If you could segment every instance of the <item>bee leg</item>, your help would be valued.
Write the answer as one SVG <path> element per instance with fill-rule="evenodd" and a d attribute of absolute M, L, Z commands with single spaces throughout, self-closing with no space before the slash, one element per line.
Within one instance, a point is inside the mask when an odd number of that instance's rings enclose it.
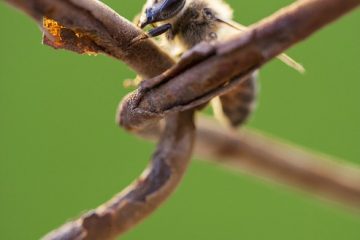
<path fill-rule="evenodd" d="M 172 25 L 169 23 L 162 25 L 158 27 L 152 29 L 146 34 L 150 37 L 155 37 L 163 34 L 167 32 L 172 29 Z"/>
<path fill-rule="evenodd" d="M 131 46 L 139 41 L 144 40 L 150 38 L 156 37 L 165 33 L 172 30 L 172 25 L 169 23 L 168 23 L 152 29 L 148 32 L 145 35 L 145 33 L 138 36 L 131 41 L 130 46 Z"/>

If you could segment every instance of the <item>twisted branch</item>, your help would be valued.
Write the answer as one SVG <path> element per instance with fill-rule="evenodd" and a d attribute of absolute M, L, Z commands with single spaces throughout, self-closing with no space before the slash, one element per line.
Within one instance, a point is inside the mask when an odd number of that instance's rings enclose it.
<path fill-rule="evenodd" d="M 182 58 L 178 64 L 161 75 L 143 82 L 139 89 L 124 101 L 120 114 L 120 122 L 126 129 L 143 128 L 142 124 L 148 124 L 161 118 L 166 114 L 191 109 L 207 102 L 214 97 L 225 93 L 238 84 L 255 70 L 293 45 L 309 36 L 315 31 L 359 5 L 359 1 L 355 0 L 340 1 L 336 0 L 305 0 L 297 2 L 249 28 L 232 39 L 218 44 L 214 46 L 206 43 L 199 44 Z M 234 83 L 231 79 L 238 81 Z"/>
<path fill-rule="evenodd" d="M 194 139 L 193 112 L 188 111 L 178 114 L 173 114 L 166 118 L 166 124 L 164 132 L 161 136 L 160 141 L 154 154 L 150 166 L 143 173 L 141 177 L 108 202 L 102 205 L 95 210 L 87 213 L 77 220 L 66 224 L 48 235 L 43 239 L 97 239 L 101 240 L 114 238 L 118 235 L 123 233 L 138 223 L 158 207 L 170 194 L 176 187 L 180 181 L 187 167 L 191 154 Z"/>
<path fill-rule="evenodd" d="M 304 39 L 323 26 L 358 6 L 360 2 L 355 0 L 305 0 L 296 2 L 287 8 L 253 26 L 247 31 L 226 42 L 215 45 L 201 44 L 185 55 L 181 61 L 169 70 L 165 71 L 175 62 L 148 40 L 132 45 L 131 40 L 137 37 L 141 31 L 100 2 L 93 0 L 65 0 L 61 1 L 49 0 L 6 0 L 14 5 L 22 9 L 39 22 L 45 17 L 55 20 L 61 24 L 61 45 L 45 28 L 45 43 L 54 47 L 81 52 L 91 51 L 102 52 L 125 62 L 145 78 L 156 77 L 143 82 L 140 88 L 125 99 L 118 114 L 121 125 L 137 134 L 159 136 L 160 132 L 158 121 L 166 116 L 166 126 L 151 165 L 143 177 L 106 204 L 59 229 L 45 239 L 111 239 L 133 226 L 155 209 L 174 189 L 181 178 L 191 154 L 193 134 L 192 109 L 205 103 L 213 97 L 226 92 L 241 82 L 230 81 L 235 77 L 245 76 L 294 44 Z M 197 152 L 211 158 L 226 159 L 221 163 L 254 171 L 259 175 L 273 178 L 288 184 L 295 185 L 323 196 L 360 207 L 360 174 L 358 170 L 346 168 L 321 159 L 320 157 L 303 152 L 247 131 L 239 135 L 202 120 L 197 133 Z"/>
<path fill-rule="evenodd" d="M 185 171 L 191 155 L 194 139 L 193 110 L 171 114 L 166 117 L 166 125 L 157 148 L 152 158 L 151 164 L 144 171 L 140 178 L 111 200 L 96 209 L 82 216 L 77 220 L 68 223 L 44 237 L 44 239 L 112 239 L 135 225 L 158 207 L 176 187 L 180 181 Z M 85 49 L 90 49 L 105 53 L 111 56 L 124 61 L 136 71 L 144 77 L 152 77 L 163 72 L 173 64 L 173 60 L 159 50 L 150 40 L 132 49 L 129 44 L 141 31 L 133 26 L 125 19 L 118 15 L 99 1 L 50 1 L 7 1 L 26 12 L 41 24 L 44 17 L 57 20 L 64 28 L 60 29 L 61 42 L 66 49 L 81 52 L 80 46 Z M 45 28 L 45 43 L 59 47 L 52 36 L 47 33 Z M 156 67 L 144 66 L 143 61 Z M 75 38 L 76 33 L 81 33 L 81 37 Z"/>

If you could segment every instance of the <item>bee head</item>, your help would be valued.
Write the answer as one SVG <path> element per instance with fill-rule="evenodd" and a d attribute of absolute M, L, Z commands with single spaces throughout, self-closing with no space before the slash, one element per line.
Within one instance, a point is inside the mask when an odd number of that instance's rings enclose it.
<path fill-rule="evenodd" d="M 185 4 L 186 0 L 164 0 L 159 2 L 157 1 L 152 5 L 145 10 L 145 17 L 140 22 L 140 27 L 143 28 L 149 24 L 169 19 L 171 18 L 181 11 Z"/>

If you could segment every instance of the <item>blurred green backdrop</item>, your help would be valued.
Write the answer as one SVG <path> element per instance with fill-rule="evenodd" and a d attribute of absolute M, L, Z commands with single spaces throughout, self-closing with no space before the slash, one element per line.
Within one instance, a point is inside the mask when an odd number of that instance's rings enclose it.
<path fill-rule="evenodd" d="M 135 75 L 123 64 L 105 56 L 91 57 L 78 55 L 64 51 L 57 51 L 41 45 L 41 35 L 37 26 L 24 15 L 1 3 L 0 8 L 0 192 L 0 240 L 37 239 L 45 233 L 84 211 L 95 207 L 109 198 L 128 184 L 141 172 L 154 148 L 153 144 L 135 138 L 114 125 L 114 114 L 118 103 L 128 90 L 122 87 L 122 81 Z M 249 239 L 327 239 L 360 240 L 360 215 L 333 204 L 325 203 L 305 194 L 247 176 L 241 175 L 204 162 L 193 161 L 181 186 L 166 204 L 138 227 L 127 234 L 123 239 Z M 360 88 L 360 15 L 358 10 L 314 35 L 311 39 L 296 46 L 289 51 L 290 55 L 305 65 L 307 73 L 303 76 L 277 61 L 270 62 L 261 72 L 261 95 L 258 108 L 249 126 L 312 149 L 360 164 L 360 96 L 358 92 Z M 287 0 L 257 1 L 245 1 L 231 0 L 236 19 L 244 24 L 251 24 L 293 1 Z M 141 8 L 144 1 L 127 1 L 107 0 L 108 4 L 130 20 Z"/>

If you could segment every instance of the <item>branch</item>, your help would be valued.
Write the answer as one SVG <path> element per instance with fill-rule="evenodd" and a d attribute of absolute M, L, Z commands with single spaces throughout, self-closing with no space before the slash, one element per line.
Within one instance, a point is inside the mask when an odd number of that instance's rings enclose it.
<path fill-rule="evenodd" d="M 133 47 L 130 44 L 132 40 L 143 33 L 141 29 L 137 28 L 130 22 L 116 13 L 116 12 L 101 2 L 96 0 L 4 0 L 7 2 L 27 13 L 30 16 L 41 26 L 46 34 L 46 29 L 43 28 L 43 17 L 54 19 L 63 26 L 61 36 L 64 42 L 68 41 L 71 42 L 74 35 L 68 35 L 68 30 L 84 35 L 91 41 L 87 42 L 88 46 L 82 46 L 85 48 L 92 48 L 97 45 L 97 51 L 101 52 L 120 60 L 124 62 L 139 74 L 145 78 L 153 77 L 163 72 L 174 64 L 174 60 L 161 50 L 150 40 L 144 41 L 139 45 Z"/>
<path fill-rule="evenodd" d="M 267 137 L 262 134 L 255 131 L 243 130 L 239 133 L 230 130 L 220 126 L 213 121 L 202 117 L 196 124 L 203 127 L 197 132 L 197 139 L 202 139 L 197 141 L 195 152 L 201 156 L 215 161 L 226 166 L 264 178 L 304 190 L 313 194 L 318 197 L 325 199 L 334 201 L 360 209 L 360 170 L 357 166 L 353 166 L 343 161 L 339 161 L 321 154 L 315 154 L 298 147 L 284 143 L 272 137 Z"/>
<path fill-rule="evenodd" d="M 231 40 L 214 46 L 205 44 L 200 45 L 191 51 L 175 66 L 158 77 L 144 81 L 140 89 L 128 96 L 122 104 L 119 121 L 123 126 L 138 133 L 148 132 L 165 115 L 167 126 L 158 147 L 159 152 L 164 151 L 166 158 L 160 158 L 155 153 L 151 172 L 146 175 L 145 182 L 141 181 L 136 183 L 109 203 L 86 215 L 76 221 L 66 225 L 53 235 L 49 235 L 47 239 L 110 239 L 134 225 L 158 206 L 174 188 L 180 179 L 191 151 L 193 130 L 191 117 L 193 112 L 176 113 L 180 111 L 189 110 L 206 102 L 213 97 L 225 93 L 242 82 L 231 81 L 234 77 L 245 76 L 294 44 L 307 37 L 315 31 L 359 5 L 359 0 L 305 0 L 299 1 L 271 17 L 253 26 L 247 31 Z M 52 0 L 6 0 L 28 13 L 39 22 L 43 16 L 58 21 L 62 26 L 60 30 L 63 47 L 70 50 L 68 43 L 79 43 L 86 50 L 86 44 L 98 52 L 102 52 L 124 61 L 136 71 L 146 78 L 158 75 L 173 65 L 174 61 L 161 51 L 149 40 L 132 45 L 131 40 L 137 37 L 142 32 L 99 1 L 71 0 L 56 1 Z M 205 124 L 198 129 L 198 149 L 200 153 L 227 159 L 230 164 L 243 167 L 242 162 L 252 169 L 285 182 L 313 190 L 311 181 L 315 181 L 320 189 L 316 189 L 316 193 L 323 192 L 330 197 L 359 206 L 359 182 L 357 177 L 353 178 L 355 184 L 349 184 L 348 180 L 339 175 L 335 168 L 318 161 L 319 157 L 313 157 L 314 161 L 309 161 L 309 155 L 294 151 L 287 146 L 274 144 L 267 139 L 251 133 L 240 138 L 229 132 L 219 132 Z M 56 39 L 44 29 L 47 39 L 56 43 Z M 163 173 L 168 171 L 157 171 L 161 169 L 172 169 L 170 176 Z M 341 167 L 341 174 L 349 172 Z M 181 149 L 174 152 L 168 150 Z M 210 146 L 214 152 L 208 150 Z"/>
<path fill-rule="evenodd" d="M 247 129 L 243 129 L 239 132 L 220 125 L 215 120 L 202 116 L 196 121 L 197 128 L 196 137 L 196 142 L 194 152 L 201 158 L 211 162 L 240 171 L 242 173 L 248 174 L 310 193 L 317 197 L 339 203 L 349 207 L 360 208 L 360 167 L 349 164 L 344 161 L 336 160 L 323 154 L 314 153 L 297 146 L 291 145 L 273 137 L 269 137 L 262 133 L 257 131 Z M 142 137 L 152 141 L 156 140 L 161 132 L 161 130 L 155 128 L 142 134 Z"/>
<path fill-rule="evenodd" d="M 324 26 L 360 4 L 359 0 L 302 0 L 295 3 L 251 27 L 247 30 L 228 40 L 215 45 L 204 43 L 198 45 L 183 56 L 179 63 L 161 75 L 151 79 L 143 81 L 139 89 L 125 99 L 119 113 L 119 122 L 124 127 L 131 130 L 143 129 L 148 124 L 159 120 L 169 113 L 187 110 L 206 103 L 214 97 L 225 93 L 242 83 L 245 78 L 255 70 L 293 45 L 299 42 Z"/>
<path fill-rule="evenodd" d="M 68 223 L 43 238 L 48 240 L 63 239 L 87 239 L 85 240 L 96 239 L 101 240 L 108 239 L 112 239 L 128 230 L 154 211 L 170 194 L 176 187 L 180 181 L 187 167 L 191 155 L 194 139 L 193 112 L 190 111 L 179 114 L 174 114 L 167 117 L 165 130 L 160 139 L 157 149 L 153 155 L 152 162 L 139 179 L 125 189 L 111 200 L 96 209 L 82 216 L 77 220 Z"/>
<path fill-rule="evenodd" d="M 225 93 L 237 86 L 249 74 L 288 48 L 309 36 L 314 32 L 343 14 L 359 5 L 360 1 L 324 0 L 306 0 L 297 2 L 266 19 L 254 25 L 248 30 L 230 40 L 214 46 L 203 43 L 190 50 L 176 65 L 161 75 L 151 79 L 143 81 L 138 91 L 125 98 L 119 112 L 119 121 L 121 125 L 130 130 L 137 131 L 155 123 L 169 113 L 191 109 L 206 103 L 214 97 Z M 239 169 L 244 169 L 262 177 L 270 178 L 311 192 L 319 196 L 359 208 L 360 204 L 360 170 L 341 165 L 314 154 L 281 143 L 249 131 L 243 131 L 240 135 L 215 123 L 200 118 L 198 125 L 197 144 L 196 152 L 207 159 L 218 160 L 219 163 Z M 154 133 L 147 133 L 154 137 Z"/>
<path fill-rule="evenodd" d="M 78 219 L 68 223 L 43 238 L 46 239 L 112 239 L 135 225 L 157 208 L 174 190 L 180 181 L 191 157 L 194 139 L 193 110 L 171 114 L 166 117 L 166 126 L 159 143 L 150 165 L 143 173 L 140 178 L 112 199 L 95 210 L 83 215 Z M 131 40 L 140 34 L 140 30 L 132 26 L 129 22 L 118 15 L 99 1 L 28 1 L 8 0 L 8 2 L 22 9 L 35 19 L 41 26 L 43 17 L 54 19 L 59 22 L 59 39 L 55 39 L 51 33 L 45 32 L 50 29 L 44 29 L 46 42 L 53 46 L 61 47 L 78 52 L 86 52 L 86 49 L 92 49 L 109 55 L 125 62 L 144 77 L 151 77 L 161 73 L 174 63 L 172 59 L 158 49 L 151 41 L 147 41 L 135 48 L 130 47 Z M 79 49 L 79 43 L 84 50 Z M 147 63 L 155 66 L 148 67 Z"/>

